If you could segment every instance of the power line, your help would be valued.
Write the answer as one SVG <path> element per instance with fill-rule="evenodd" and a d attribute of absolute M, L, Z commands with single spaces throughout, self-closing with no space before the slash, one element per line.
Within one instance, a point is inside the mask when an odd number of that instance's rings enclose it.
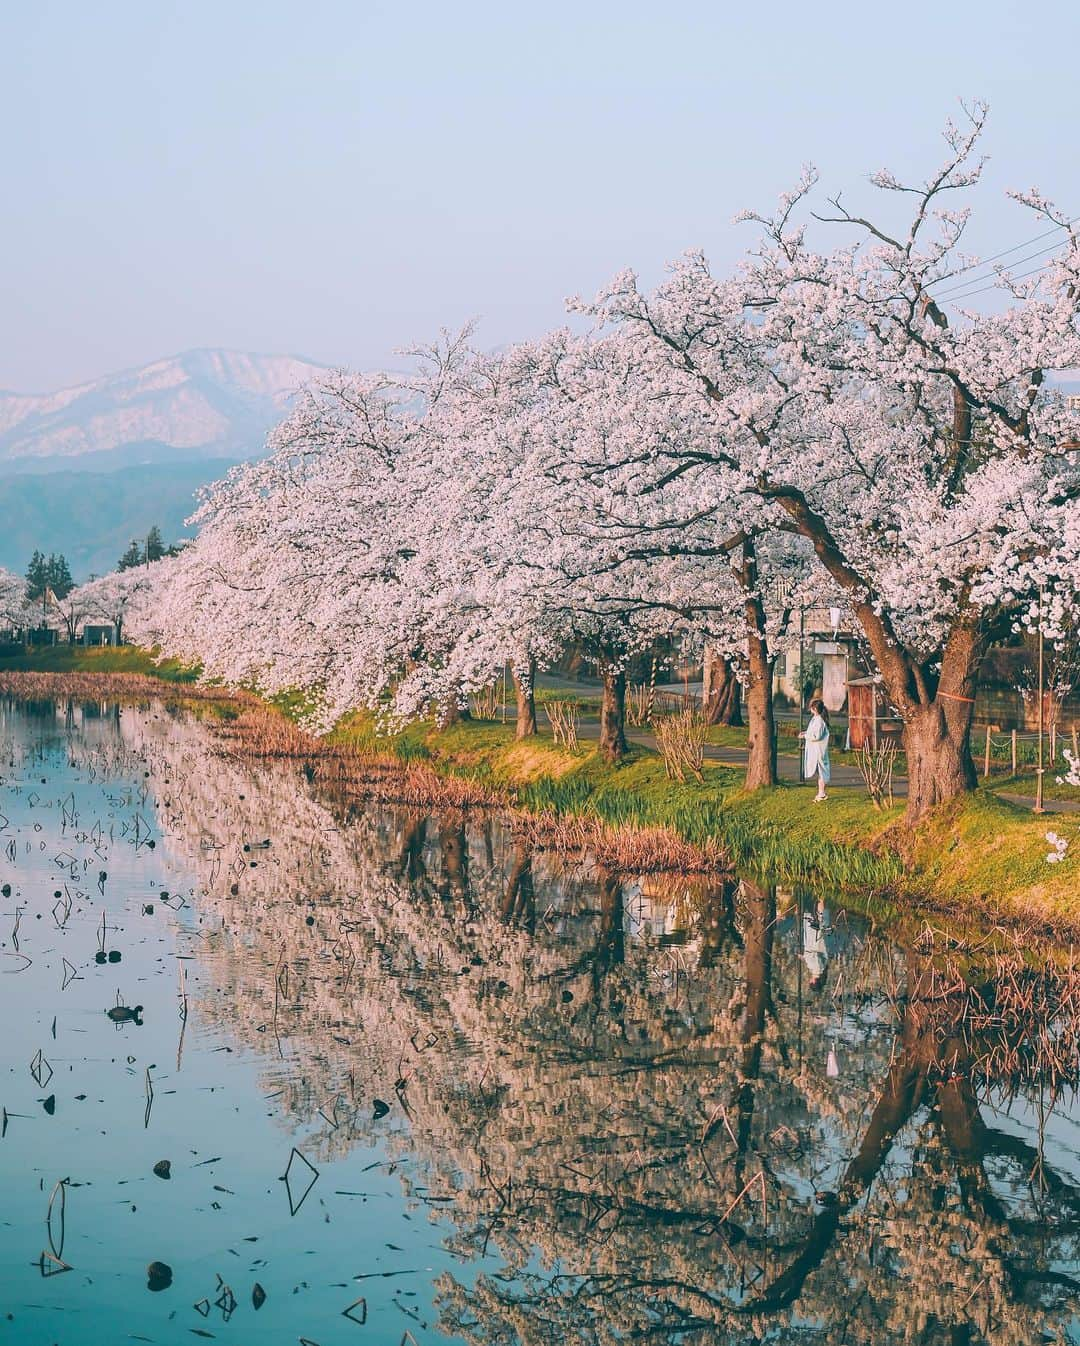
<path fill-rule="evenodd" d="M 996 283 L 986 284 L 971 290 L 966 290 L 958 294 L 952 294 L 951 303 L 961 299 L 969 298 L 982 293 L 1000 289 Z M 1011 277 L 1012 280 L 1020 280 L 1047 270 L 1055 263 L 1047 262 L 1030 270 Z"/>
<path fill-rule="evenodd" d="M 936 300 L 944 298 L 966 290 L 973 284 L 978 284 L 991 279 L 990 275 L 982 276 L 975 276 L 948 290 L 940 292 L 934 296 Z M 1021 266 L 1037 258 L 1058 250 L 1059 245 L 1056 243 L 1017 259 L 1012 266 Z"/>
<path fill-rule="evenodd" d="M 978 261 L 954 269 L 931 281 L 927 282 L 924 288 L 929 289 L 959 275 L 975 270 L 980 270 L 996 261 L 1013 253 L 1027 248 L 1053 235 L 1063 229 L 1069 228 L 1080 220 L 1078 215 L 1064 224 L 1058 224 L 1034 237 Z M 963 285 L 969 284 L 984 277 L 973 277 Z"/>

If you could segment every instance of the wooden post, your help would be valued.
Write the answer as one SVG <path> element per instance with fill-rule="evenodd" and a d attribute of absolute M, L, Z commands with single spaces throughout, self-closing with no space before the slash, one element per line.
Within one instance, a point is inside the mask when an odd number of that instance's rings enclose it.
<path fill-rule="evenodd" d="M 986 727 L 985 738 L 984 771 L 984 777 L 989 777 L 991 770 L 991 759 L 992 731 L 991 727 L 988 723 Z"/>
<path fill-rule="evenodd" d="M 1014 728 L 1011 733 L 1011 756 L 1012 776 L 1015 778 L 1018 773 L 1018 737 L 1017 730 Z"/>

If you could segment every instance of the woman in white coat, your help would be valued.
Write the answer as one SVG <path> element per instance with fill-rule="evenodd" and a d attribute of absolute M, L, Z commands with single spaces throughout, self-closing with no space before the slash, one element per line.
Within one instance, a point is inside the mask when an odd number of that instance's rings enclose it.
<path fill-rule="evenodd" d="M 810 702 L 811 718 L 807 727 L 801 736 L 804 740 L 804 779 L 810 781 L 817 775 L 818 787 L 814 802 L 821 802 L 827 798 L 826 789 L 831 777 L 831 770 L 828 749 L 830 733 L 828 711 L 820 699 L 816 698 Z"/>

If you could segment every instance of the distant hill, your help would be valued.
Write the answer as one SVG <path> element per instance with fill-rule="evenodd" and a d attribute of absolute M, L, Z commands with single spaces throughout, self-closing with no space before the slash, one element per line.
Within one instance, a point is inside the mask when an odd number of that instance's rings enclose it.
<path fill-rule="evenodd" d="M 143 464 L 109 472 L 59 471 L 0 475 L 0 565 L 22 574 L 34 549 L 65 554 L 76 581 L 113 570 L 132 537 L 142 536 L 156 522 L 168 543 L 193 534 L 182 521 L 195 510 L 197 489 L 225 474 L 233 460 L 202 460 L 191 463 Z"/>
<path fill-rule="evenodd" d="M 34 549 L 64 552 L 76 580 L 112 570 L 131 538 L 143 535 L 156 522 L 167 542 L 189 534 L 182 521 L 194 511 L 197 489 L 223 475 L 231 464 L 261 455 L 269 429 L 284 416 L 295 393 L 322 373 L 322 367 L 296 357 L 198 349 L 57 393 L 34 395 L 0 392 L 0 564 L 22 574 Z"/>
<path fill-rule="evenodd" d="M 50 471 L 65 467 L 105 469 L 136 463 L 248 457 L 259 449 L 269 428 L 279 420 L 296 392 L 322 372 L 321 367 L 296 357 L 199 349 L 57 392 L 38 395 L 0 392 L 0 470 Z"/>

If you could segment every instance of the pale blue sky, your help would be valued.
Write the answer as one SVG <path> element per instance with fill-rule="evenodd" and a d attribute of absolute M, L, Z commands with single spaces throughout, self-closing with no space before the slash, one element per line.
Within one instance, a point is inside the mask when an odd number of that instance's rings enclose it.
<path fill-rule="evenodd" d="M 301 354 L 330 364 L 388 365 L 394 348 L 476 314 L 488 346 L 535 334 L 561 321 L 565 295 L 592 291 L 626 264 L 653 278 L 665 260 L 694 245 L 724 263 L 749 239 L 730 219 L 743 205 L 767 206 L 810 159 L 855 202 L 869 197 L 864 173 L 883 164 L 922 175 L 939 158 L 938 130 L 959 97 L 988 99 L 992 107 L 982 221 L 973 238 L 986 254 L 1033 236 L 1039 226 L 1000 198 L 1004 186 L 1036 184 L 1080 215 L 1079 102 L 1080 6 L 1061 0 L 1026 3 L 721 3 L 480 3 L 391 5 L 342 0 L 191 0 L 171 4 L 132 0 L 6 0 L 0 22 L 0 111 L 5 187 L 0 215 L 0 389 L 45 390 L 204 344 Z"/>

